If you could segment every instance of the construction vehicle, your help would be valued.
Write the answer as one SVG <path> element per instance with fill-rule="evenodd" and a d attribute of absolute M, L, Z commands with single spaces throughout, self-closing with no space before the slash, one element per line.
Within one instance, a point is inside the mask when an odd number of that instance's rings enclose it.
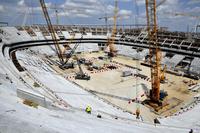
<path fill-rule="evenodd" d="M 59 68 L 64 69 L 74 68 L 74 62 L 69 62 L 71 63 L 68 62 L 71 57 L 72 57 L 75 52 L 76 48 L 78 47 L 79 43 L 75 44 L 76 45 L 72 48 L 74 49 L 71 49 L 70 53 L 67 53 L 65 56 L 66 59 L 65 62 L 60 65 Z"/>
<path fill-rule="evenodd" d="M 73 47 L 69 53 L 65 54 L 66 48 L 63 52 L 63 56 L 64 54 L 66 59 L 65 62 L 60 65 L 59 68 L 63 69 L 64 70 L 65 69 L 74 68 L 74 62 L 69 62 L 71 63 L 68 62 L 70 58 L 74 55 L 75 51 L 81 42 L 81 41 L 83 37 L 83 35 L 80 40 L 80 42 L 76 43 L 74 47 Z"/>
<path fill-rule="evenodd" d="M 80 58 L 79 60 L 80 64 L 85 64 L 86 60 L 85 58 Z"/>
<path fill-rule="evenodd" d="M 67 69 L 74 68 L 75 64 L 74 66 L 74 62 L 69 62 L 71 63 L 67 63 L 59 65 L 59 68 L 63 70 Z"/>
<path fill-rule="evenodd" d="M 79 72 L 77 73 L 76 74 L 75 79 L 88 80 L 90 80 L 90 76 L 85 74 L 82 69 L 81 66 L 80 60 L 79 60 L 77 56 L 75 56 L 76 60 L 77 60 L 77 64 L 79 68 Z"/>
<path fill-rule="evenodd" d="M 160 99 L 162 102 L 165 98 L 165 97 L 169 96 L 168 95 L 167 91 L 161 90 L 160 93 Z"/>
<path fill-rule="evenodd" d="M 89 65 L 87 69 L 90 71 L 93 71 L 93 66 Z"/>
<path fill-rule="evenodd" d="M 87 66 L 92 66 L 93 62 L 91 61 L 85 60 L 85 63 L 83 63 Z"/>
<path fill-rule="evenodd" d="M 130 71 L 123 71 L 121 76 L 124 77 L 132 76 L 134 74 Z"/>
<path fill-rule="evenodd" d="M 47 23 L 48 27 L 49 30 L 53 41 L 55 45 L 56 51 L 61 65 L 65 65 L 71 57 L 75 51 L 76 47 L 77 48 L 79 44 L 78 42 L 71 51 L 66 61 L 64 63 L 63 53 L 62 55 L 63 51 L 62 53 L 60 46 L 59 47 L 59 43 L 56 37 L 55 31 L 51 23 L 51 21 L 48 13 L 47 8 L 45 4 L 44 0 L 40 0 L 40 2 L 42 9 L 44 15 Z M 90 76 L 89 76 L 85 74 L 84 74 L 79 62 L 78 58 L 75 55 L 77 62 L 77 63 L 79 67 L 80 72 L 76 74 L 78 75 L 75 76 L 75 79 L 79 79 L 88 80 L 90 79 Z M 74 65 L 66 65 L 66 68 L 70 66 L 71 67 Z M 68 44 L 67 47 L 69 47 Z M 65 67 L 60 67 L 63 68 Z"/>
<path fill-rule="evenodd" d="M 97 70 L 101 70 L 102 68 L 102 66 L 101 65 L 93 64 L 92 67 Z"/>
<path fill-rule="evenodd" d="M 159 46 L 157 42 L 157 23 L 156 6 L 156 0 L 146 0 L 146 8 L 147 26 L 148 35 L 149 51 L 149 61 L 151 68 L 151 85 L 152 87 L 150 91 L 150 103 L 156 104 L 159 106 L 163 104 L 160 101 L 160 82 L 161 64 L 161 51 Z M 155 57 L 155 60 L 152 58 Z"/>

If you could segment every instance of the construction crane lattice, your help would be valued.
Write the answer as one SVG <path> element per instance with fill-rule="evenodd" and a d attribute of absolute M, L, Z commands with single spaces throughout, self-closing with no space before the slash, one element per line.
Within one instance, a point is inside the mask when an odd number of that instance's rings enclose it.
<path fill-rule="evenodd" d="M 60 62 L 62 63 L 64 60 L 62 54 L 61 47 L 60 49 L 59 43 L 56 37 L 55 31 L 53 27 L 48 13 L 47 8 L 45 4 L 45 1 L 43 0 L 39 0 L 42 8 L 43 13 L 47 23 L 48 28 L 50 33 L 55 46 L 56 52 L 58 56 Z"/>
<path fill-rule="evenodd" d="M 161 64 L 160 66 L 161 58 L 161 51 L 159 45 L 158 47 L 157 38 L 157 24 L 156 7 L 156 0 L 146 0 L 146 7 L 147 25 L 148 36 L 149 42 L 148 40 L 149 46 L 149 61 L 151 68 L 151 82 L 152 88 L 150 94 L 150 100 L 154 102 L 158 103 L 160 98 L 160 78 Z"/>
<path fill-rule="evenodd" d="M 114 17 L 114 23 L 112 33 L 110 38 L 108 38 L 108 42 L 109 50 L 110 50 L 108 55 L 111 57 L 117 56 L 116 55 L 116 49 L 114 45 L 115 41 L 116 34 L 117 30 L 117 21 L 118 7 L 118 0 L 115 0 L 115 4 L 114 15 L 113 19 Z"/>

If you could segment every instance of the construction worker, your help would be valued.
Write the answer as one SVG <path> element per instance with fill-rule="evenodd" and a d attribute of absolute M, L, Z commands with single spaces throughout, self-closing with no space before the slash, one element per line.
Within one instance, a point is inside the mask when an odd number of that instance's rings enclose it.
<path fill-rule="evenodd" d="M 192 128 L 189 132 L 189 133 L 193 133 L 193 129 Z"/>
<path fill-rule="evenodd" d="M 140 117 L 140 111 L 137 107 L 136 112 L 136 119 L 139 119 Z"/>
<path fill-rule="evenodd" d="M 88 114 L 91 114 L 91 110 L 92 110 L 90 106 L 87 106 L 85 110 Z"/>
<path fill-rule="evenodd" d="M 154 123 L 156 127 L 156 124 L 160 124 L 159 120 L 156 118 L 154 118 Z"/>

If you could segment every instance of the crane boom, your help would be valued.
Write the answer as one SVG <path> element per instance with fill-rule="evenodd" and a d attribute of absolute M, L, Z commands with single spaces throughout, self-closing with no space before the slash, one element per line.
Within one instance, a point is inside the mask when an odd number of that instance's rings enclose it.
<path fill-rule="evenodd" d="M 176 13 L 172 12 L 164 12 L 164 14 L 167 14 L 175 16 L 182 16 L 189 17 L 197 19 L 200 19 L 200 16 L 196 15 L 192 15 L 191 13 L 193 12 L 189 13 L 175 12 Z"/>
<path fill-rule="evenodd" d="M 70 53 L 68 54 L 66 59 L 64 63 L 65 64 L 66 64 L 75 52 L 75 51 L 81 42 L 81 41 L 83 37 L 82 35 L 81 38 L 79 42 L 75 44 L 76 45 L 72 48 L 71 49 Z"/>
<path fill-rule="evenodd" d="M 43 0 L 39 0 L 41 5 L 44 16 L 47 23 L 48 28 L 50 32 L 51 36 L 55 46 L 56 52 L 58 56 L 60 62 L 63 62 L 64 60 L 62 54 L 61 47 L 60 49 L 59 43 L 56 37 L 55 31 L 52 25 L 48 12 L 47 8 L 45 4 L 45 1 Z"/>
<path fill-rule="evenodd" d="M 72 43 L 75 38 L 75 32 L 70 39 L 69 44 L 68 42 L 66 46 L 65 44 L 65 47 L 62 52 L 62 55 L 64 55 L 67 49 L 70 48 L 69 45 L 70 44 Z M 81 38 L 82 40 L 82 37 Z"/>
<path fill-rule="evenodd" d="M 156 0 L 146 0 L 146 8 L 147 26 L 148 36 L 149 42 L 148 40 L 149 46 L 149 53 L 150 57 L 149 58 L 149 62 L 151 66 L 151 83 L 152 87 L 150 95 L 150 100 L 156 103 L 158 103 L 160 98 L 160 78 L 161 64 L 160 66 L 161 58 L 161 51 L 159 46 L 157 42 L 157 24 L 156 7 Z M 153 60 L 153 57 L 155 57 L 155 60 Z"/>

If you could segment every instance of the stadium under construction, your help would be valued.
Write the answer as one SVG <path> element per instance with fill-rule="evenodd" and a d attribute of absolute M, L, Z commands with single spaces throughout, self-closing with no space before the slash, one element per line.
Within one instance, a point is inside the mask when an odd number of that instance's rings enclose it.
<path fill-rule="evenodd" d="M 43 14 L 44 24 L 38 24 L 15 26 L 9 26 L 7 22 L 1 22 L 0 33 L 0 46 L 1 50 L 0 57 L 0 132 L 73 132 L 138 132 L 145 133 L 152 132 L 158 133 L 162 132 L 191 133 L 196 133 L 200 131 L 200 107 L 199 103 L 200 97 L 200 34 L 197 32 L 188 32 L 168 30 L 168 27 L 163 27 L 158 25 L 157 8 L 170 0 L 143 0 L 145 11 L 145 24 L 118 24 L 119 12 L 119 4 L 118 0 L 113 1 L 113 16 L 106 16 L 99 18 L 105 20 L 105 25 L 95 24 L 79 24 L 75 25 L 63 24 L 58 24 L 58 9 L 55 10 L 55 15 L 57 19 L 57 24 L 54 24 L 50 13 L 48 11 L 50 6 L 43 0 L 38 0 L 40 11 Z M 182 13 L 167 13 L 176 16 L 196 17 Z M 112 19 L 113 24 L 108 24 L 108 19 Z M 195 29 L 198 30 L 198 24 Z"/>

